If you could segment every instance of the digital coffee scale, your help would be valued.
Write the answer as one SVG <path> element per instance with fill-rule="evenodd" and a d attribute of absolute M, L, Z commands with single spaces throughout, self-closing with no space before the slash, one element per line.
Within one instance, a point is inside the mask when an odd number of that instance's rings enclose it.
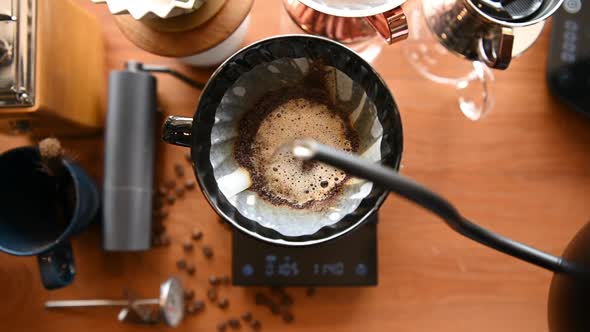
<path fill-rule="evenodd" d="M 291 247 L 275 245 L 258 240 L 237 230 L 233 230 L 232 257 L 232 276 L 233 284 L 238 286 L 377 286 L 377 229 L 378 217 L 376 213 L 368 218 L 366 222 L 357 229 L 337 239 L 313 246 L 295 248 Z"/>

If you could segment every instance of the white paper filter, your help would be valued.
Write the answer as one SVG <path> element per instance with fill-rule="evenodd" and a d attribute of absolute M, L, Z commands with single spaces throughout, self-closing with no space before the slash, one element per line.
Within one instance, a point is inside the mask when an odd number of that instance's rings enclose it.
<path fill-rule="evenodd" d="M 286 206 L 276 206 L 266 201 L 255 192 L 249 189 L 252 184 L 248 170 L 240 167 L 234 157 L 234 147 L 237 141 L 239 124 L 244 114 L 254 106 L 265 93 L 293 85 L 303 80 L 310 67 L 308 58 L 289 59 L 285 58 L 257 66 L 237 80 L 233 86 L 226 92 L 216 112 L 215 123 L 212 129 L 210 158 L 215 178 L 222 193 L 235 208 L 245 217 L 258 222 L 262 226 L 273 229 L 285 236 L 299 236 L 313 234 L 326 225 L 332 225 L 356 209 L 372 190 L 372 183 L 354 178 L 348 180 L 342 188 L 342 192 L 331 207 L 320 211 L 304 209 L 296 209 Z M 383 129 L 378 119 L 375 106 L 367 97 L 361 87 L 345 74 L 332 67 L 325 67 L 334 73 L 335 81 L 329 94 L 336 97 L 337 103 L 350 113 L 351 122 L 359 137 L 359 153 L 369 161 L 376 162 L 381 160 L 380 146 L 383 134 Z"/>

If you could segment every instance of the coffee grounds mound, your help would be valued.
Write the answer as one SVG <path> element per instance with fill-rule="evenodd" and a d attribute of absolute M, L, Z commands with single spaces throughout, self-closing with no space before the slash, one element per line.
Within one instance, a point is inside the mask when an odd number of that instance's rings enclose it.
<path fill-rule="evenodd" d="M 328 145 L 350 152 L 357 152 L 359 144 L 358 135 L 351 125 L 348 113 L 333 102 L 328 87 L 334 84 L 330 71 L 325 71 L 319 66 L 312 66 L 309 73 L 299 84 L 266 93 L 244 116 L 239 122 L 239 137 L 235 147 L 234 156 L 239 165 L 249 171 L 252 181 L 251 189 L 268 202 L 278 206 L 287 206 L 297 209 L 309 209 L 320 210 L 329 206 L 341 192 L 343 186 L 349 178 L 344 172 L 330 166 L 311 161 L 298 161 L 289 152 L 283 151 L 276 152 L 282 145 L 300 138 L 311 138 Z"/>

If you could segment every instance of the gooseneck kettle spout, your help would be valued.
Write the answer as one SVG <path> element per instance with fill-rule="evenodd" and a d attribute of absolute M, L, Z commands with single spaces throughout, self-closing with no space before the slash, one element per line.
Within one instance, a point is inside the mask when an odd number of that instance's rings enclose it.
<path fill-rule="evenodd" d="M 380 186 L 405 198 L 430 211 L 443 219 L 447 225 L 460 234 L 484 245 L 519 259 L 557 273 L 565 273 L 572 276 L 588 278 L 590 275 L 589 271 L 560 257 L 552 255 L 495 233 L 477 225 L 461 215 L 455 207 L 444 198 L 412 180 L 399 174 L 390 168 L 377 164 L 370 163 L 359 157 L 332 148 L 312 140 L 304 139 L 295 141 L 286 148 L 298 159 L 319 161 L 341 169 L 351 175 L 371 181 L 376 185 Z"/>

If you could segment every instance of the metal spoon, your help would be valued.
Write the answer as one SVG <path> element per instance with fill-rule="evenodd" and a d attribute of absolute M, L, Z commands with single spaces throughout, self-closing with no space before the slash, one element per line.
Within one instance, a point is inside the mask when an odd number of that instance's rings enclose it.
<path fill-rule="evenodd" d="M 182 284 L 179 279 L 172 277 L 165 281 L 160 287 L 160 298 L 144 299 L 109 300 L 105 299 L 81 300 L 71 300 L 49 301 L 45 302 L 45 309 L 81 307 L 119 306 L 126 307 L 119 313 L 119 320 L 125 320 L 132 319 L 139 320 L 144 323 L 152 323 L 157 322 L 157 318 L 161 318 L 165 321 L 167 325 L 174 327 L 179 325 L 184 316 L 184 296 Z M 160 312 L 158 316 L 155 320 L 152 314 L 141 307 L 148 305 L 159 305 Z"/>

